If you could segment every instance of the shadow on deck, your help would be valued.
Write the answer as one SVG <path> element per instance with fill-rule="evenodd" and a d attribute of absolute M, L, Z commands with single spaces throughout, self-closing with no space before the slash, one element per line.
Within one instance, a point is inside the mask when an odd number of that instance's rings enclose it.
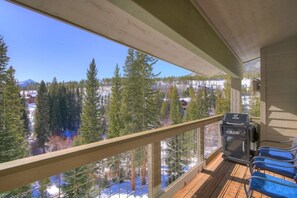
<path fill-rule="evenodd" d="M 174 197 L 177 198 L 186 197 L 184 198 L 197 197 L 218 197 L 231 198 L 238 197 L 242 198 L 246 197 L 244 189 L 244 182 L 248 182 L 250 175 L 249 167 L 231 162 L 222 160 L 221 153 L 209 163 L 206 168 L 196 175 L 186 186 L 176 193 Z M 267 196 L 254 192 L 252 197 L 259 198 L 266 198 Z M 273 175 L 284 178 L 284 177 L 269 172 L 265 172 Z"/>

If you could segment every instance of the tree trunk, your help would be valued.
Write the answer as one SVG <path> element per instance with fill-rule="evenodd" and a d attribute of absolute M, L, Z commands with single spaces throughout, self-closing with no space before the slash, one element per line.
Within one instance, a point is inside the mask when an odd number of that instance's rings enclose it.
<path fill-rule="evenodd" d="M 142 185 L 146 185 L 146 159 L 145 150 L 143 147 L 142 152 Z"/>
<path fill-rule="evenodd" d="M 121 179 L 120 168 L 120 160 L 118 156 L 116 156 L 115 163 L 115 168 L 114 172 L 115 170 L 115 175 L 118 181 L 122 180 Z"/>
<path fill-rule="evenodd" d="M 134 164 L 135 160 L 135 153 L 133 150 L 131 153 L 131 188 L 133 192 L 135 189 L 135 168 Z"/>

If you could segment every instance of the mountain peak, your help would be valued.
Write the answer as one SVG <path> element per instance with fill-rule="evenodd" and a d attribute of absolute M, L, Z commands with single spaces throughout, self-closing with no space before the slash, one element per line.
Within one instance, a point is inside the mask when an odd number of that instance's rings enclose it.
<path fill-rule="evenodd" d="M 37 83 L 35 81 L 31 79 L 26 79 L 28 80 L 21 81 L 19 82 L 19 86 L 22 87 L 22 88 L 32 84 L 33 84 Z"/>

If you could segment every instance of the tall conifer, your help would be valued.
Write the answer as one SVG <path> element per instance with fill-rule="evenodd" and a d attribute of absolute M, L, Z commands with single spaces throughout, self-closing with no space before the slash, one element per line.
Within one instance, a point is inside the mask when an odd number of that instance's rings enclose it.
<path fill-rule="evenodd" d="M 74 145 L 77 146 L 94 142 L 99 141 L 101 138 L 102 132 L 101 119 L 100 98 L 98 92 L 99 86 L 99 82 L 97 78 L 97 70 L 94 58 L 91 63 L 87 72 L 87 76 L 85 94 L 83 99 L 82 116 L 82 120 L 79 137 L 76 138 Z M 92 186 L 92 182 L 89 182 L 91 175 L 91 167 L 87 166 L 84 166 L 68 171 L 64 174 L 65 180 L 65 184 L 63 185 L 63 189 L 67 196 L 68 197 L 88 197 L 89 195 L 88 193 Z M 76 185 L 79 184 L 79 186 Z"/>
<path fill-rule="evenodd" d="M 25 152 L 28 148 L 25 139 L 25 133 L 24 120 L 22 119 L 23 113 L 23 105 L 21 104 L 20 91 L 17 83 L 14 76 L 15 71 L 11 66 L 7 71 L 6 68 L 9 58 L 7 55 L 7 47 L 2 37 L 0 35 L 0 163 L 6 162 L 25 157 L 27 153 Z M 5 193 L 0 193 L 0 197 L 11 197 L 18 196 L 21 192 L 29 190 L 29 186 L 25 186 Z"/>
<path fill-rule="evenodd" d="M 182 123 L 183 117 L 183 112 L 182 108 L 181 103 L 179 100 L 179 97 L 178 92 L 176 87 L 173 87 L 171 97 L 172 95 L 172 98 L 170 102 L 170 119 L 172 124 L 177 124 Z"/>
<path fill-rule="evenodd" d="M 199 104 L 197 100 L 199 100 L 201 99 L 197 97 L 195 92 L 193 88 L 191 87 L 189 90 L 189 95 L 191 99 L 191 100 L 188 105 L 187 108 L 186 119 L 187 121 L 194 120 L 199 118 Z"/>
<path fill-rule="evenodd" d="M 5 127 L 4 122 L 4 91 L 6 76 L 6 69 L 9 59 L 9 58 L 7 55 L 7 47 L 1 35 L 0 38 L 0 134 L 2 133 L 3 135 Z"/>
<path fill-rule="evenodd" d="M 44 153 L 45 151 L 45 144 L 48 140 L 50 136 L 50 129 L 49 110 L 49 105 L 47 89 L 44 81 L 41 81 L 38 91 L 38 95 L 36 104 L 36 108 L 34 118 L 35 123 L 34 124 L 34 133 L 36 134 L 37 142 L 38 147 L 42 149 Z"/>
<path fill-rule="evenodd" d="M 27 107 L 25 98 L 24 97 L 20 95 L 22 108 L 21 111 L 22 115 L 22 119 L 24 123 L 24 137 L 28 137 L 28 136 L 30 133 L 31 128 L 30 127 L 30 122 L 26 111 Z"/>
<path fill-rule="evenodd" d="M 229 78 L 228 78 L 226 79 L 225 80 L 224 87 L 221 91 L 219 88 L 215 91 L 217 92 L 216 95 L 217 96 L 216 103 L 215 113 L 218 114 L 227 113 L 225 112 L 230 112 L 230 108 L 231 92 L 231 83 Z"/>
<path fill-rule="evenodd" d="M 182 160 L 183 153 L 185 149 L 184 134 L 181 134 L 171 138 L 167 141 L 166 156 L 165 162 L 168 167 L 167 173 L 168 175 L 168 179 L 167 184 L 169 184 L 176 180 L 178 177 L 184 173 L 183 168 L 184 170 L 185 163 L 183 159 Z M 173 87 L 171 96 L 172 98 L 170 102 L 170 119 L 172 124 L 178 124 L 182 122 L 183 120 L 183 112 L 182 108 L 181 103 L 179 100 L 178 92 L 176 87 Z"/>
<path fill-rule="evenodd" d="M 61 115 L 59 101 L 60 103 L 59 96 L 59 86 L 56 78 L 55 76 L 49 88 L 49 112 L 50 126 L 50 130 L 52 134 L 56 134 L 57 135 L 59 134 L 62 128 L 62 117 Z"/>
<path fill-rule="evenodd" d="M 3 102 L 4 112 L 4 130 L 0 134 L 0 163 L 13 160 L 22 158 L 26 156 L 28 150 L 28 146 L 25 140 L 24 124 L 24 120 L 22 119 L 23 113 L 23 105 L 21 104 L 20 91 L 17 83 L 14 77 L 15 70 L 11 66 L 6 73 L 4 92 Z M 29 186 L 25 186 L 13 190 L 4 194 L 4 197 L 11 197 L 19 195 L 23 191 L 29 190 Z"/>
<path fill-rule="evenodd" d="M 121 116 L 120 112 L 121 108 L 122 99 L 122 85 L 120 76 L 119 72 L 119 68 L 117 64 L 115 71 L 113 79 L 112 77 L 111 100 L 109 106 L 108 116 L 109 118 L 108 134 L 108 138 L 118 137 L 120 134 L 121 129 L 123 129 L 123 124 L 120 116 Z"/>
<path fill-rule="evenodd" d="M 95 60 L 93 59 L 91 63 L 87 72 L 86 88 L 86 92 L 84 98 L 82 113 L 82 121 L 80 131 L 80 135 L 85 143 L 89 143 L 94 142 L 101 140 L 102 131 L 102 127 L 101 118 L 102 118 L 100 106 L 100 98 L 98 92 L 99 86 L 99 82 L 97 78 L 97 70 Z"/>
<path fill-rule="evenodd" d="M 4 111 L 4 131 L 0 135 L 0 163 L 21 158 L 25 156 L 27 147 L 26 146 L 24 131 L 24 120 L 22 120 L 22 111 L 23 107 L 21 103 L 21 99 L 19 95 L 20 90 L 19 89 L 16 81 L 14 77 L 15 71 L 11 66 L 7 71 L 6 81 L 5 82 L 3 103 Z"/>
<path fill-rule="evenodd" d="M 157 92 L 153 91 L 154 77 L 152 65 L 156 63 L 157 59 L 150 56 L 134 50 L 129 48 L 124 68 L 124 87 L 122 104 L 121 109 L 121 117 L 125 126 L 121 132 L 122 135 L 127 134 L 138 132 L 149 129 L 154 128 L 159 126 L 159 111 L 157 103 Z M 135 166 L 134 162 L 136 159 L 135 151 L 131 151 L 131 184 L 132 190 L 135 190 Z M 144 154 L 146 156 L 145 150 L 141 151 L 143 157 L 142 166 L 142 184 L 146 183 L 145 182 L 145 171 L 146 163 Z"/>
<path fill-rule="evenodd" d="M 67 122 L 68 114 L 67 97 L 67 92 L 66 87 L 64 82 L 61 82 L 59 86 L 59 106 L 61 117 L 61 130 L 63 131 L 67 129 Z"/>

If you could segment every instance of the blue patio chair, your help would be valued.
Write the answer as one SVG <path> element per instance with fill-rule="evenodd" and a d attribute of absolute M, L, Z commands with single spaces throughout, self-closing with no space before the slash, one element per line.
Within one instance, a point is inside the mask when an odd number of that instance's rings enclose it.
<path fill-rule="evenodd" d="M 259 172 L 253 172 L 249 183 L 249 189 L 246 188 L 246 183 L 244 183 L 244 187 L 246 194 L 247 197 L 251 197 L 254 190 L 268 196 L 272 197 L 285 198 L 293 198 L 297 197 L 297 184 L 292 182 L 263 173 Z"/>
<path fill-rule="evenodd" d="M 287 177 L 297 180 L 297 158 L 296 158 L 293 160 L 287 160 L 285 161 L 273 159 L 261 156 L 257 156 L 253 158 L 251 162 L 251 173 L 254 172 L 255 169 L 267 170 Z"/>
<path fill-rule="evenodd" d="M 297 138 L 294 138 L 286 142 L 292 141 L 292 145 L 291 148 L 286 149 L 284 148 L 271 147 L 265 146 L 261 146 L 258 150 L 258 155 L 280 160 L 294 160 L 296 155 L 297 149 Z M 283 143 L 285 142 L 276 142 L 278 143 Z M 269 141 L 271 142 L 275 142 L 277 141 Z"/>

